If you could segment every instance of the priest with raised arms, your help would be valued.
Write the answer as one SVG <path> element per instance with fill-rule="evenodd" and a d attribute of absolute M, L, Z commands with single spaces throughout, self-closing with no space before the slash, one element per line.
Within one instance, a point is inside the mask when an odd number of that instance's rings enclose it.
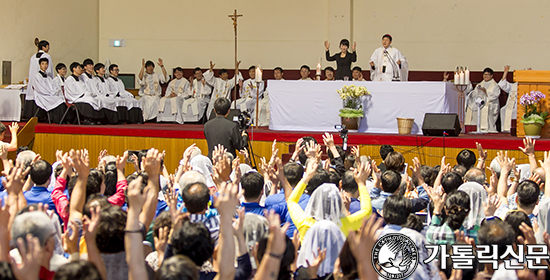
<path fill-rule="evenodd" d="M 138 82 L 141 87 L 139 91 L 141 107 L 143 111 L 143 117 L 145 121 L 156 121 L 158 113 L 158 109 L 162 91 L 161 90 L 161 83 L 165 83 L 167 80 L 167 74 L 162 59 L 158 58 L 158 64 L 162 70 L 162 74 L 158 74 L 154 72 L 155 64 L 151 61 L 142 60 L 142 67 L 138 76 Z"/>
<path fill-rule="evenodd" d="M 499 84 L 493 78 L 494 71 L 488 67 L 483 70 L 483 80 L 467 95 L 478 94 L 484 95 L 488 98 L 485 106 L 481 109 L 480 126 L 482 132 L 497 133 L 496 125 L 500 110 L 499 98 L 501 91 Z M 477 112 L 473 112 L 469 107 L 466 103 L 465 110 L 465 125 L 477 125 Z M 505 85 L 504 81 L 502 84 Z"/>
<path fill-rule="evenodd" d="M 219 77 L 214 77 L 214 71 L 213 69 L 215 65 L 211 60 L 210 65 L 210 70 L 204 73 L 204 77 L 206 81 L 209 85 L 213 87 L 212 95 L 208 107 L 207 112 L 207 117 L 210 118 L 211 113 L 214 108 L 214 104 L 217 99 L 221 97 L 231 100 L 231 90 L 236 86 L 235 81 L 235 77 L 229 79 L 229 75 L 227 69 L 221 69 L 219 72 Z M 243 78 L 240 72 L 235 75 L 237 75 L 237 83 L 242 82 Z M 240 65 L 240 61 L 236 62 L 236 66 Z"/>
<path fill-rule="evenodd" d="M 46 74 L 46 72 L 49 66 L 49 61 L 45 56 L 39 59 L 40 70 L 31 78 L 32 82 L 32 86 L 35 94 L 35 101 L 37 106 L 47 112 L 49 116 L 48 119 L 53 123 L 59 123 L 66 109 L 65 101 L 61 87 L 54 83 L 52 78 Z"/>
<path fill-rule="evenodd" d="M 165 95 L 160 99 L 159 108 L 158 106 L 159 114 L 158 112 L 157 122 L 167 122 L 183 124 L 183 119 L 181 116 L 183 103 L 185 98 L 185 93 L 189 92 L 189 83 L 187 79 L 183 77 L 183 69 L 180 67 L 176 67 L 174 70 L 175 79 L 171 80 L 166 89 Z"/>
<path fill-rule="evenodd" d="M 369 62 L 371 67 L 371 81 L 391 81 L 398 77 L 400 81 L 405 81 L 408 70 L 407 70 L 405 58 L 399 50 L 391 46 L 392 40 L 392 36 L 386 33 L 382 38 L 382 47 L 376 49 L 373 53 Z"/>
<path fill-rule="evenodd" d="M 205 76 L 204 77 L 200 67 L 198 67 L 193 70 L 193 75 L 189 79 L 189 83 L 188 91 L 184 95 L 184 99 L 182 109 L 182 114 L 183 122 L 187 123 L 192 122 L 199 122 L 203 123 L 206 122 L 206 116 L 205 112 L 210 101 L 210 96 L 212 92 L 212 86 L 207 83 Z"/>

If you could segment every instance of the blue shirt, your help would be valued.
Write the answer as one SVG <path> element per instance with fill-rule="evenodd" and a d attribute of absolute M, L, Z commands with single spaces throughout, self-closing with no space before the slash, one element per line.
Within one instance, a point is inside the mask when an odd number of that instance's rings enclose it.
<path fill-rule="evenodd" d="M 57 215 L 57 211 L 54 203 L 51 197 L 51 192 L 47 190 L 47 188 L 46 187 L 34 186 L 28 191 L 24 192 L 24 196 L 27 201 L 27 204 L 36 204 L 40 203 L 47 204 L 49 210 L 53 210 Z"/>
<path fill-rule="evenodd" d="M 281 192 L 277 194 L 268 196 L 265 201 L 265 207 L 270 210 L 272 209 L 280 216 L 282 225 L 289 221 L 289 227 L 286 234 L 289 238 L 292 238 L 296 228 L 292 220 L 288 211 L 288 207 L 285 199 L 284 190 L 281 190 Z M 306 194 L 302 194 L 300 198 L 298 204 L 304 211 L 309 201 L 310 196 Z"/>
<path fill-rule="evenodd" d="M 361 210 L 361 207 L 359 199 L 353 197 L 349 199 L 351 200 L 349 210 L 350 214 L 353 214 L 358 211 Z"/>
<path fill-rule="evenodd" d="M 252 202 L 248 203 L 246 202 L 242 202 L 241 205 L 245 210 L 245 213 L 249 213 L 258 214 L 256 215 L 264 216 L 264 211 L 266 208 L 260 205 L 256 202 Z"/>

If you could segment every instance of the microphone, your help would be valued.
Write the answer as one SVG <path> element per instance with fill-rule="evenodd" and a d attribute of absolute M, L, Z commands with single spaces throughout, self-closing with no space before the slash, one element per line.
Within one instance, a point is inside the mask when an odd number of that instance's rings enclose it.
<path fill-rule="evenodd" d="M 385 73 L 386 71 L 386 65 L 383 65 L 382 69 L 382 73 Z M 387 58 L 388 54 L 387 49 L 386 51 L 385 49 L 383 53 Z"/>
<path fill-rule="evenodd" d="M 384 55 L 388 57 L 392 66 L 393 77 L 392 81 L 400 81 L 400 77 L 399 72 L 400 67 L 393 59 L 389 54 L 387 50 L 384 50 Z"/>

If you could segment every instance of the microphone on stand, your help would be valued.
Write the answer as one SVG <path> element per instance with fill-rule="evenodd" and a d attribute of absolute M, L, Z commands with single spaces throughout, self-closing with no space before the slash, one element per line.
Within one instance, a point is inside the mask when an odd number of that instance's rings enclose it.
<path fill-rule="evenodd" d="M 390 62 L 391 64 L 392 62 L 393 77 L 392 81 L 400 81 L 399 69 L 400 69 L 399 65 L 397 64 L 389 54 L 387 50 L 384 50 L 384 55 L 385 55 L 389 58 Z"/>

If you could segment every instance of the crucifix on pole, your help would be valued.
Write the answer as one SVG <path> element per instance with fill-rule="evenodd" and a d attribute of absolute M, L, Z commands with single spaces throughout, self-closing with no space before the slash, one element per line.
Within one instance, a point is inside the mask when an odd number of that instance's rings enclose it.
<path fill-rule="evenodd" d="M 232 98 L 234 103 L 233 107 L 237 108 L 236 107 L 237 91 L 237 78 L 239 63 L 237 59 L 237 27 L 238 23 L 237 22 L 238 18 L 244 16 L 242 15 L 237 14 L 237 9 L 234 9 L 234 14 L 228 15 L 233 21 L 234 30 L 235 46 L 235 72 L 234 74 L 235 84 Z"/>

